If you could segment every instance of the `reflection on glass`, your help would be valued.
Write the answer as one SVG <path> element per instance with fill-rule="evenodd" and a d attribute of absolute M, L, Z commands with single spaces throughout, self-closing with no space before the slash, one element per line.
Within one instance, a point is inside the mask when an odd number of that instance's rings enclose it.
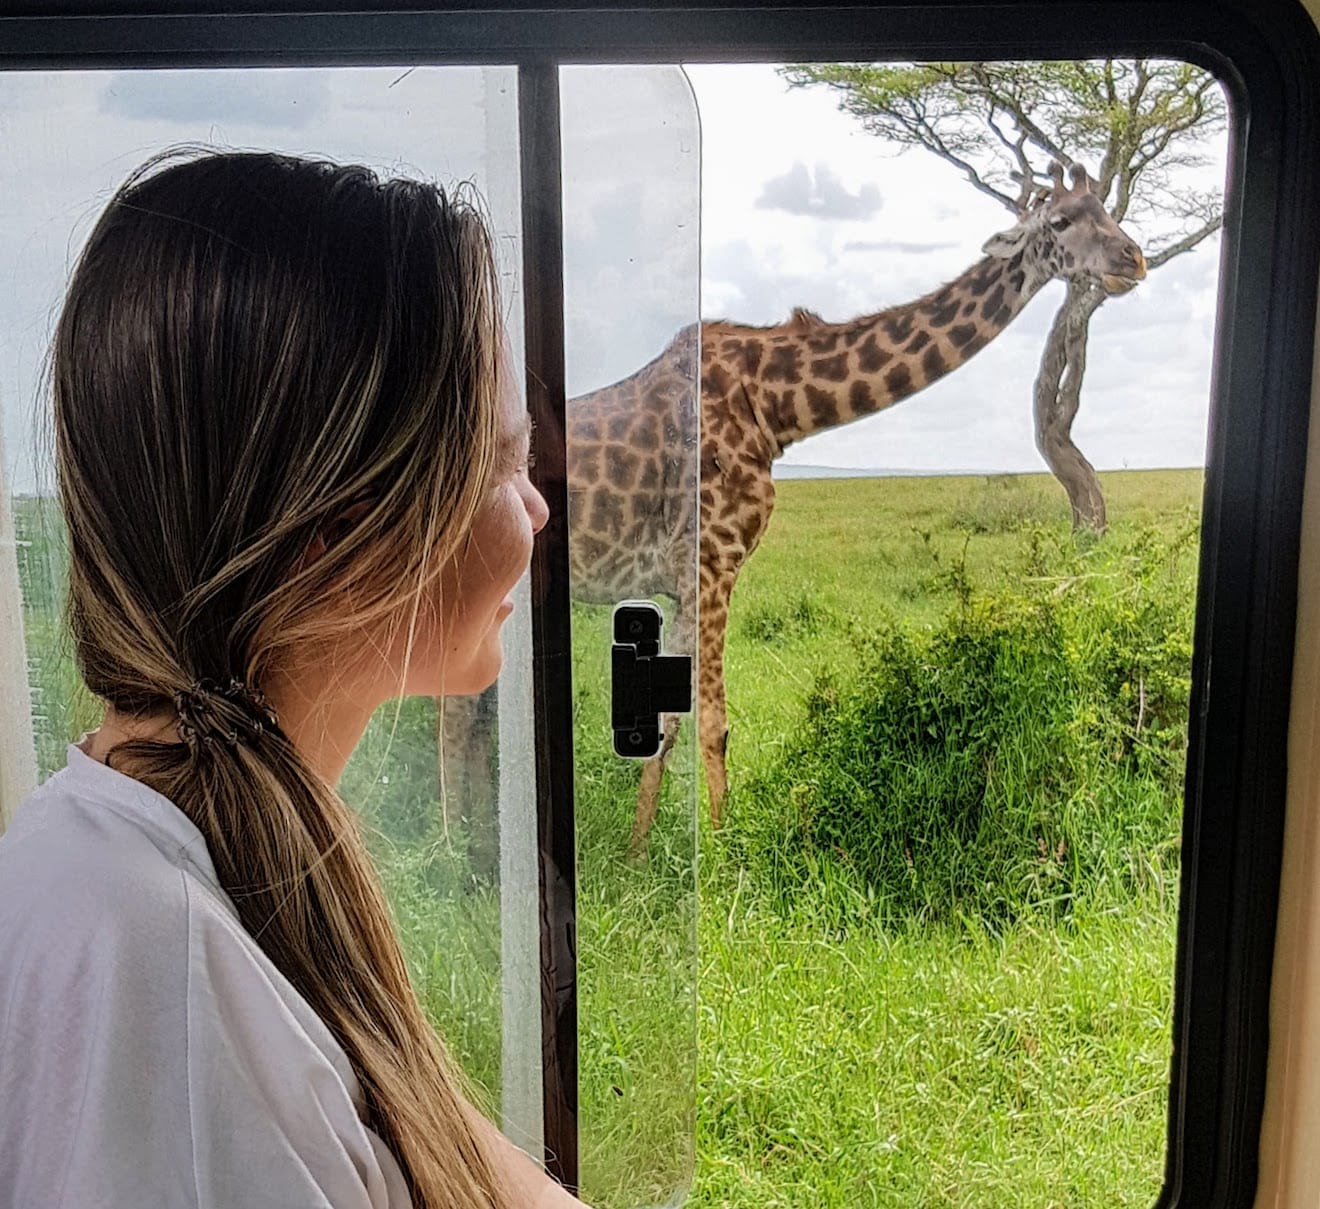
<path fill-rule="evenodd" d="M 580 1165 L 584 1200 L 606 1209 L 679 1204 L 687 1190 L 693 1166 L 695 1055 L 695 775 L 691 717 L 681 723 L 644 844 L 635 820 L 649 780 L 641 765 L 613 755 L 608 685 L 612 605 L 625 599 L 654 598 L 665 612 L 664 650 L 691 653 L 695 648 L 696 499 L 697 241 L 698 176 L 696 115 L 687 81 L 677 69 L 584 67 L 561 70 L 564 170 L 566 351 L 574 652 L 580 1056 Z"/>

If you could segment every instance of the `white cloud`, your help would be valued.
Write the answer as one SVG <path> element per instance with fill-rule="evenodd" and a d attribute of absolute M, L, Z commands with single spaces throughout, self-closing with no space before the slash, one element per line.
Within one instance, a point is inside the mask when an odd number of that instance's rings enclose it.
<path fill-rule="evenodd" d="M 0 386 L 0 444 L 11 491 L 30 491 L 50 484 L 49 451 L 39 443 L 37 418 L 47 405 L 39 395 L 40 371 L 67 278 L 83 241 L 114 188 L 140 163 L 164 148 L 183 142 L 267 149 L 366 163 L 387 173 L 399 171 L 448 183 L 472 179 L 485 192 L 507 258 L 510 234 L 516 231 L 516 113 L 513 69 L 423 68 L 402 78 L 399 69 L 339 68 L 331 69 L 231 69 L 122 73 L 33 71 L 0 74 L 0 106 L 7 168 L 0 182 Z"/>
<path fill-rule="evenodd" d="M 258 73 L 175 71 L 113 73 L 106 82 L 97 101 L 99 112 L 147 122 L 195 126 L 199 123 L 235 123 L 260 129 L 302 129 L 323 117 L 331 99 L 328 76 L 323 72 L 309 72 L 296 69 L 275 69 Z"/>
<path fill-rule="evenodd" d="M 796 161 L 789 171 L 764 182 L 755 204 L 758 209 L 780 210 L 788 214 L 816 219 L 859 220 L 869 218 L 881 208 L 882 201 L 878 188 L 872 183 L 865 183 L 855 191 L 850 191 L 831 170 L 828 164 L 817 164 L 813 172 L 801 161 Z"/>

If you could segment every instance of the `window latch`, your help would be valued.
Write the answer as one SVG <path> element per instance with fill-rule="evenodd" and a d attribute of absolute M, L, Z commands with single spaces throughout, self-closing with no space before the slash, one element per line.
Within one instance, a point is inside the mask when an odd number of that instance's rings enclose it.
<path fill-rule="evenodd" d="M 660 654 L 663 614 L 653 602 L 632 600 L 620 603 L 613 612 L 612 681 L 612 724 L 615 752 L 623 757 L 648 758 L 659 752 L 662 734 L 661 715 L 692 712 L 692 658 L 688 655 Z"/>

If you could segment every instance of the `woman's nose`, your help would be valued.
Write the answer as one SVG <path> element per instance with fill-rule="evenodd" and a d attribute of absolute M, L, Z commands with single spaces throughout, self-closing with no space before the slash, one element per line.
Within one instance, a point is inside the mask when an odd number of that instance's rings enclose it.
<path fill-rule="evenodd" d="M 548 506 L 543 496 L 535 486 L 529 484 L 529 495 L 525 497 L 525 504 L 531 522 L 533 533 L 538 534 L 546 525 L 549 515 Z"/>

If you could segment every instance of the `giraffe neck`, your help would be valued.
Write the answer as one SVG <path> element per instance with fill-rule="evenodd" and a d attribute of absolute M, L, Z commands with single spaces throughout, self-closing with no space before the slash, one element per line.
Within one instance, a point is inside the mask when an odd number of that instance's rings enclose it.
<path fill-rule="evenodd" d="M 917 300 L 842 324 L 795 324 L 793 331 L 764 340 L 757 379 L 761 387 L 756 419 L 776 458 L 785 447 L 808 435 L 841 425 L 891 406 L 961 366 L 1003 331 L 1032 297 L 1054 276 L 1058 268 L 1053 243 L 1041 235 L 1013 258 L 986 257 L 941 289 Z"/>

